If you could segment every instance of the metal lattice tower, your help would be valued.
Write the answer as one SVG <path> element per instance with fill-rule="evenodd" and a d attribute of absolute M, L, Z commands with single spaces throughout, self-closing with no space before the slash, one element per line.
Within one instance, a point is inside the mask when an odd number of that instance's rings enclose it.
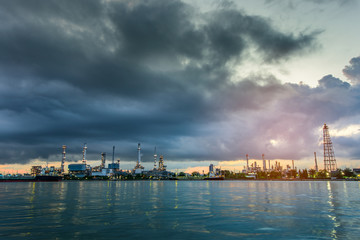
<path fill-rule="evenodd" d="M 157 158 L 156 147 L 155 145 L 154 152 L 154 170 L 156 170 L 156 164 Z"/>
<path fill-rule="evenodd" d="M 87 145 L 85 142 L 83 149 L 83 154 L 82 163 L 85 164 L 86 164 L 86 157 Z"/>
<path fill-rule="evenodd" d="M 138 143 L 138 158 L 137 165 L 139 165 L 140 167 L 141 161 L 141 150 L 140 143 Z"/>
<path fill-rule="evenodd" d="M 325 123 L 324 125 L 323 130 L 323 138 L 324 156 L 324 169 L 328 172 L 334 171 L 338 169 L 337 168 L 336 161 L 332 144 L 329 132 L 328 127 Z"/>
<path fill-rule="evenodd" d="M 66 145 L 63 145 L 62 148 L 63 149 L 63 153 L 61 154 L 63 154 L 62 158 L 61 167 L 61 173 L 64 173 L 64 168 L 66 157 Z"/>
<path fill-rule="evenodd" d="M 104 169 L 105 168 L 106 156 L 106 152 L 102 152 L 101 155 L 101 169 Z"/>

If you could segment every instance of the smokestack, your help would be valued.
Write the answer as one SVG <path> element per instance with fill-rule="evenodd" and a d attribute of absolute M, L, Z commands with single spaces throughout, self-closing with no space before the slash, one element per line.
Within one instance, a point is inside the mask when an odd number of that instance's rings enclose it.
<path fill-rule="evenodd" d="M 112 165 L 113 163 L 114 164 L 115 152 L 115 146 L 113 146 L 113 150 L 112 159 Z M 113 166 L 114 166 L 114 165 L 113 165 Z"/>
<path fill-rule="evenodd" d="M 140 143 L 138 143 L 138 165 L 140 165 L 141 159 L 141 152 Z"/>
<path fill-rule="evenodd" d="M 262 154 L 263 164 L 263 170 L 266 171 L 266 162 L 264 156 L 264 154 Z"/>
<path fill-rule="evenodd" d="M 249 163 L 248 154 L 246 154 L 247 168 L 247 172 L 249 172 Z"/>
<path fill-rule="evenodd" d="M 314 152 L 315 160 L 315 169 L 317 173 L 318 171 L 318 166 L 317 161 L 316 152 Z"/>
<path fill-rule="evenodd" d="M 292 169 L 296 169 L 294 167 L 294 160 L 292 160 Z"/>
<path fill-rule="evenodd" d="M 85 142 L 83 149 L 83 159 L 82 160 L 83 164 L 86 164 L 86 157 L 87 145 Z"/>
<path fill-rule="evenodd" d="M 63 151 L 62 155 L 63 154 L 61 165 L 61 173 L 64 173 L 64 166 L 66 158 L 66 145 L 63 145 L 62 147 Z"/>

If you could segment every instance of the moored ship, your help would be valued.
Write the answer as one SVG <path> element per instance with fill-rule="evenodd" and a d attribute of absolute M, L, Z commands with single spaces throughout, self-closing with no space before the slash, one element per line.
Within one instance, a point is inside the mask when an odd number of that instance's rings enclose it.
<path fill-rule="evenodd" d="M 225 178 L 221 176 L 212 176 L 214 177 L 209 177 L 203 179 L 205 180 L 224 180 Z"/>
<path fill-rule="evenodd" d="M 0 177 L 0 182 L 53 182 L 60 181 L 62 180 L 62 176 L 54 176 L 46 175 L 28 176 L 21 176 L 14 175 L 16 176 L 4 176 Z"/>

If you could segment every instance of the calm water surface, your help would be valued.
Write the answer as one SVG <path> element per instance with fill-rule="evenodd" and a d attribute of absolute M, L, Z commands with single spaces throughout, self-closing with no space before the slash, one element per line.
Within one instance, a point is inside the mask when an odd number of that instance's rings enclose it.
<path fill-rule="evenodd" d="M 66 181 L 57 183 L 0 183 L 0 239 L 168 239 L 334 239 L 360 239 L 360 182 L 283 182 L 239 181 L 141 181 L 111 182 L 103 181 L 95 182 Z"/>

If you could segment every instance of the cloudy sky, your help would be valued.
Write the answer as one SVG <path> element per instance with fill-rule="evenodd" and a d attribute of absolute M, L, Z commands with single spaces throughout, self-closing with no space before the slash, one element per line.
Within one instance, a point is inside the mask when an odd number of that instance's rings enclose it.
<path fill-rule="evenodd" d="M 330 128 L 336 156 L 340 166 L 358 166 L 360 162 L 360 35 L 358 29 L 360 0 L 320 0 L 194 1 L 171 0 L 167 1 L 103 0 L 72 1 L 0 0 L 0 165 L 27 164 L 36 161 L 60 162 L 61 145 L 68 145 L 68 160 L 80 160 L 83 143 L 88 143 L 88 160 L 99 160 L 101 151 L 111 155 L 112 145 L 116 146 L 117 156 L 124 161 L 135 161 L 137 144 L 141 142 L 143 150 L 143 161 L 152 161 L 153 148 L 157 145 L 158 153 L 164 154 L 167 163 L 222 162 L 240 160 L 247 154 L 254 159 L 260 159 L 263 152 L 267 159 L 301 160 L 304 166 L 313 165 L 313 152 L 317 151 L 321 163 L 321 127 L 326 122 Z"/>

